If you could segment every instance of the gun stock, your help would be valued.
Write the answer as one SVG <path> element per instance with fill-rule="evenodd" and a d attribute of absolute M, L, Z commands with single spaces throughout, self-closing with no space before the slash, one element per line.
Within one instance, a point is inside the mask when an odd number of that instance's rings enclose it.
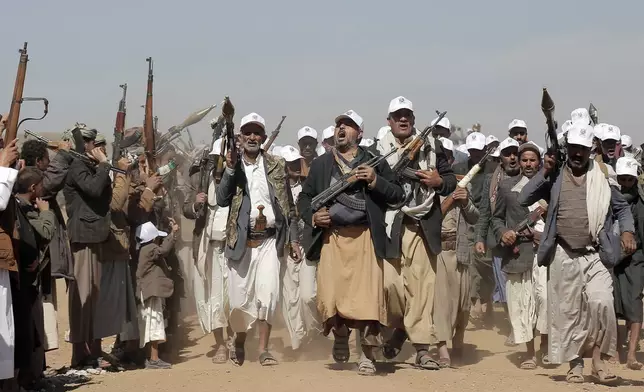
<path fill-rule="evenodd" d="M 478 163 L 471 168 L 466 175 L 462 176 L 456 176 L 458 181 L 457 186 L 459 188 L 466 188 L 473 178 L 478 174 L 485 164 L 489 156 L 494 152 L 495 148 L 488 148 L 485 154 Z M 455 199 L 454 201 L 453 195 L 450 195 L 445 198 L 441 204 L 441 211 L 444 217 L 454 206 Z"/>
<path fill-rule="evenodd" d="M 270 137 L 263 147 L 264 151 L 268 151 L 270 147 L 273 143 L 279 134 L 281 128 L 286 116 L 282 116 L 281 120 L 275 129 L 272 133 Z"/>
<path fill-rule="evenodd" d="M 148 62 L 148 73 L 147 90 L 145 107 L 144 128 L 143 136 L 144 136 L 145 153 L 147 158 L 148 172 L 153 173 L 157 171 L 155 155 L 155 135 L 153 111 L 153 61 L 151 57 L 149 57 L 145 60 Z"/>

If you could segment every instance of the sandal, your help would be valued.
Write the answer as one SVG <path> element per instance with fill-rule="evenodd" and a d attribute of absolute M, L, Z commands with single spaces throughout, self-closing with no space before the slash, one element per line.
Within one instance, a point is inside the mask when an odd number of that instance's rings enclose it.
<path fill-rule="evenodd" d="M 273 366 L 278 365 L 278 362 L 269 351 L 264 351 L 259 357 L 259 362 L 261 366 Z"/>
<path fill-rule="evenodd" d="M 449 358 L 439 358 L 438 363 L 440 369 L 451 368 L 451 359 Z"/>
<path fill-rule="evenodd" d="M 237 366 L 242 366 L 245 360 L 245 350 L 243 345 L 239 346 L 237 345 L 233 345 L 230 350 L 229 353 L 229 358 L 232 363 Z"/>
<path fill-rule="evenodd" d="M 363 359 L 365 360 L 361 360 L 358 364 L 358 374 L 364 376 L 374 376 L 376 372 L 375 364 L 373 360 L 367 359 Z"/>
<path fill-rule="evenodd" d="M 541 356 L 541 362 L 542 366 L 547 367 L 547 366 L 551 366 L 552 364 L 549 360 L 548 355 L 547 353 L 543 353 Z"/>
<path fill-rule="evenodd" d="M 333 333 L 335 337 L 332 350 L 332 356 L 336 363 L 347 363 L 350 358 L 349 338 L 351 331 L 345 336 L 337 334 L 334 329 Z"/>
<path fill-rule="evenodd" d="M 614 385 L 618 381 L 618 377 L 612 373 L 611 373 L 609 369 L 604 366 L 602 368 L 598 369 L 593 366 L 591 375 L 596 379 L 597 383 L 604 385 Z"/>
<path fill-rule="evenodd" d="M 524 361 L 520 364 L 520 369 L 525 370 L 534 370 L 537 368 L 536 357 L 535 359 L 534 357 Z"/>
<path fill-rule="evenodd" d="M 632 370 L 641 370 L 644 365 L 635 359 L 631 360 L 627 360 L 627 368 L 631 369 Z"/>
<path fill-rule="evenodd" d="M 566 381 L 569 383 L 577 384 L 584 383 L 583 370 L 583 366 L 581 365 L 576 365 L 567 372 L 566 377 Z"/>
<path fill-rule="evenodd" d="M 215 364 L 225 364 L 228 360 L 228 348 L 224 345 L 220 345 L 217 349 L 214 356 L 213 355 L 212 362 Z"/>
<path fill-rule="evenodd" d="M 400 353 L 403 345 L 407 338 L 406 332 L 399 330 L 395 330 L 392 336 L 388 341 L 384 343 L 382 347 L 382 351 L 383 355 L 386 359 L 391 360 L 397 357 Z"/>

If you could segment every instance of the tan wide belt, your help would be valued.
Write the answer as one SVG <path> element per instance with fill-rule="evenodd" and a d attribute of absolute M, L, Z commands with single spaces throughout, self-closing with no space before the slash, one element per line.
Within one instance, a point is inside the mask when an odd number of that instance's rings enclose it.
<path fill-rule="evenodd" d="M 441 250 L 444 251 L 452 251 L 456 250 L 456 240 L 451 240 L 447 241 L 442 241 L 441 244 Z"/>
<path fill-rule="evenodd" d="M 274 236 L 275 236 L 276 232 L 275 228 L 268 228 L 263 231 L 256 231 L 250 230 L 247 242 L 247 247 L 252 248 L 256 248 L 260 246 L 264 241 Z"/>

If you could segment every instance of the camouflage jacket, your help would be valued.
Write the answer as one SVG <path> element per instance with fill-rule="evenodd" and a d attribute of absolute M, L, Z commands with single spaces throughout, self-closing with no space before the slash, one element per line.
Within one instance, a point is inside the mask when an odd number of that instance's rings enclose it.
<path fill-rule="evenodd" d="M 230 207 L 226 235 L 227 246 L 225 252 L 228 259 L 234 261 L 241 260 L 246 250 L 246 243 L 250 226 L 250 214 L 251 204 L 247 182 L 240 157 L 234 169 L 226 168 L 220 183 L 216 190 L 217 204 L 222 207 Z M 289 240 L 298 241 L 297 217 L 286 171 L 284 159 L 262 152 L 272 205 L 275 214 L 276 244 L 278 256 L 283 258 Z"/>

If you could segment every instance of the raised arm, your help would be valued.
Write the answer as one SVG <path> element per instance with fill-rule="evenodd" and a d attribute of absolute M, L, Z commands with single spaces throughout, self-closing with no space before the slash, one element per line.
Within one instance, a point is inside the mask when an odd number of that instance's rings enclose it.
<path fill-rule="evenodd" d="M 546 178 L 545 171 L 543 167 L 523 188 L 521 192 L 518 196 L 518 201 L 522 207 L 528 207 L 542 199 L 549 203 L 552 183 L 549 179 Z"/>
<path fill-rule="evenodd" d="M 43 174 L 43 187 L 46 196 L 52 197 L 63 188 L 68 170 L 72 159 L 68 153 L 60 151 L 56 154 Z"/>
<path fill-rule="evenodd" d="M 112 191 L 112 198 L 110 202 L 110 211 L 123 211 L 125 207 L 128 198 L 130 185 L 130 180 L 127 175 L 116 173 L 114 179 Z"/>
<path fill-rule="evenodd" d="M 237 175 L 237 170 L 227 167 L 226 166 L 221 180 L 217 187 L 216 192 L 217 204 L 221 207 L 228 207 L 231 203 L 236 190 Z"/>
<path fill-rule="evenodd" d="M 6 208 L 11 197 L 14 184 L 17 178 L 18 171 L 14 169 L 6 167 L 0 167 L 0 211 L 4 211 Z"/>

